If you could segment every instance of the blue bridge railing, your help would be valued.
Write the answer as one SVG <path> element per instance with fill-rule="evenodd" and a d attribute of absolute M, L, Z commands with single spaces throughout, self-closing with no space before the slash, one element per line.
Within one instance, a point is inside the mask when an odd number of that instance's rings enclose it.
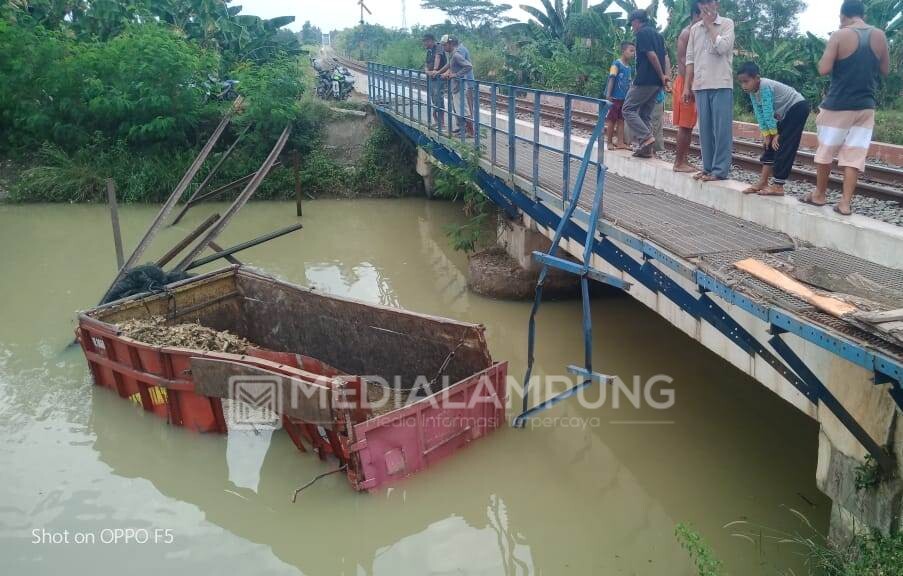
<path fill-rule="evenodd" d="M 479 80 L 450 80 L 431 78 L 421 70 L 404 69 L 370 62 L 368 66 L 368 92 L 371 103 L 407 120 L 431 136 L 455 141 L 457 148 L 472 147 L 484 160 L 531 183 L 533 195 L 539 186 L 560 197 L 563 204 L 569 202 L 580 163 L 584 158 L 589 137 L 597 126 L 604 123 L 609 102 L 595 98 Z M 604 161 L 604 147 L 600 138 L 590 158 L 590 172 L 598 176 Z M 592 194 L 592 183 L 587 182 L 587 193 Z"/>

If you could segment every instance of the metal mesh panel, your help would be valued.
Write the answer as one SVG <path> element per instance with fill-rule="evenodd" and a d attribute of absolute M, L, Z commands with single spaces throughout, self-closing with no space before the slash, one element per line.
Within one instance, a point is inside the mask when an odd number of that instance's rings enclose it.
<path fill-rule="evenodd" d="M 798 270 L 807 272 L 806 281 L 828 290 L 846 293 L 877 301 L 883 304 L 897 308 L 903 307 L 903 271 L 884 266 L 831 249 L 823 248 L 804 248 L 778 256 L 780 260 L 788 263 Z"/>

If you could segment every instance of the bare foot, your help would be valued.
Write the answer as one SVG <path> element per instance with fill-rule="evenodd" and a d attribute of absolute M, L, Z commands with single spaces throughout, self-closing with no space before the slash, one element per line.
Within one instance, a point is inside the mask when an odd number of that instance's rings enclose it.
<path fill-rule="evenodd" d="M 623 144 L 625 145 L 619 144 L 615 147 L 615 149 L 620 150 L 632 150 L 632 149 L 629 145 Z"/>
<path fill-rule="evenodd" d="M 723 178 L 718 177 L 711 174 L 706 174 L 700 178 L 700 181 L 705 182 L 710 182 L 723 180 Z"/>
<path fill-rule="evenodd" d="M 709 174 L 704 171 L 700 171 L 695 174 L 694 174 L 693 178 L 696 180 L 701 180 Z"/>
<path fill-rule="evenodd" d="M 761 190 L 759 193 L 760 196 L 775 196 L 779 197 L 785 195 L 785 191 L 783 186 L 774 185 L 770 185 Z"/>
<path fill-rule="evenodd" d="M 683 173 L 687 173 L 696 172 L 697 170 L 696 168 L 688 164 L 683 164 L 679 165 L 675 165 L 673 168 L 673 172 Z"/>

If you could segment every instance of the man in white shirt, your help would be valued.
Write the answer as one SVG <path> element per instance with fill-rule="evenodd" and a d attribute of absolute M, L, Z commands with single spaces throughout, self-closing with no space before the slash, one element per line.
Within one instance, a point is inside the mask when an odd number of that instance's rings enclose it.
<path fill-rule="evenodd" d="M 698 0 L 703 18 L 691 28 L 687 49 L 686 66 L 687 77 L 682 97 L 685 103 L 695 100 L 698 107 L 700 140 L 702 150 L 703 170 L 693 177 L 703 181 L 724 180 L 730 177 L 733 142 L 733 74 L 732 63 L 735 37 L 733 21 L 719 14 L 720 4 L 717 0 Z"/>

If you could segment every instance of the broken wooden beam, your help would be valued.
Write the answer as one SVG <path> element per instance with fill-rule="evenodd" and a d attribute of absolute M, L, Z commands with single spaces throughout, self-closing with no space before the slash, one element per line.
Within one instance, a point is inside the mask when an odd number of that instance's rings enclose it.
<path fill-rule="evenodd" d="M 217 173 L 220 168 L 229 157 L 243 138 L 253 124 L 249 123 L 239 134 L 234 142 L 230 146 L 214 167 L 188 199 L 181 210 L 174 219 L 170 225 L 171 226 L 177 225 L 184 216 L 193 205 L 196 198 L 203 193 L 206 187 Z"/>
<path fill-rule="evenodd" d="M 100 300 L 101 303 L 105 301 L 114 287 L 139 260 L 147 249 L 159 231 L 163 224 L 202 166 L 231 121 L 233 115 L 240 107 L 243 99 L 240 95 L 234 102 L 228 113 L 224 117 L 201 151 L 190 166 L 177 186 L 158 213 L 131 255 L 119 270 Z"/>
<path fill-rule="evenodd" d="M 124 254 L 119 217 L 118 211 L 117 192 L 116 186 L 113 179 L 107 179 L 106 184 L 107 198 L 110 211 L 112 228 L 117 265 L 117 269 L 121 269 L 124 263 Z"/>
<path fill-rule="evenodd" d="M 245 185 L 257 174 L 255 172 L 219 187 L 202 195 L 198 196 L 195 200 L 191 202 L 191 206 L 193 206 L 207 200 L 215 197 L 234 188 Z M 271 170 L 281 165 L 281 161 L 276 161 L 270 169 Z"/>
<path fill-rule="evenodd" d="M 187 268 L 208 245 L 210 241 L 215 240 L 235 215 L 247 202 L 256 191 L 280 155 L 288 140 L 292 127 L 290 123 L 285 128 L 265 161 L 249 183 L 228 209 L 225 214 L 201 239 L 179 263 L 174 270 L 178 272 L 184 272 Z"/>
<path fill-rule="evenodd" d="M 220 214 L 213 214 L 193 230 L 184 238 L 179 242 L 155 263 L 158 267 L 162 268 L 172 260 L 202 234 L 212 226 L 220 218 Z"/>
<path fill-rule="evenodd" d="M 211 255 L 197 260 L 187 266 L 185 270 L 191 270 L 222 258 L 228 259 L 233 254 L 251 248 L 301 229 L 303 226 L 299 223 L 275 231 L 259 237 L 234 246 L 224 250 L 211 241 L 210 246 L 216 249 L 217 253 Z"/>
<path fill-rule="evenodd" d="M 217 253 L 223 253 L 223 258 L 228 262 L 234 265 L 241 266 L 244 264 L 230 253 L 226 254 L 224 249 L 220 245 L 215 242 L 211 241 L 209 244 L 209 249 Z"/>
<path fill-rule="evenodd" d="M 808 286 L 790 277 L 784 273 L 754 258 L 751 258 L 734 263 L 735 267 L 772 286 L 799 298 L 826 313 L 839 318 L 852 314 L 859 311 L 857 307 L 847 302 L 837 298 L 819 295 Z"/>

